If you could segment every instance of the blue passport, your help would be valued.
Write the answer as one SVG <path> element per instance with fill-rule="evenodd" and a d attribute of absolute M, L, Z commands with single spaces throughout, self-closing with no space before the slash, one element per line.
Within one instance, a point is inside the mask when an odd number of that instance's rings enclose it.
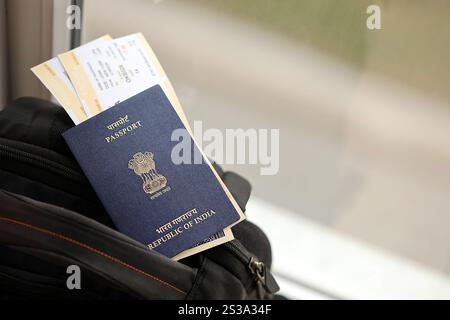
<path fill-rule="evenodd" d="M 160 86 L 155 86 L 114 106 L 68 130 L 63 135 L 73 153 L 119 231 L 167 256 L 172 257 L 194 246 L 210 236 L 240 220 L 244 215 L 226 193 L 209 164 L 205 160 L 200 164 L 175 164 L 172 160 L 172 149 L 180 142 L 171 140 L 172 133 L 178 128 L 185 128 Z M 193 152 L 199 152 L 195 144 L 191 141 Z"/>

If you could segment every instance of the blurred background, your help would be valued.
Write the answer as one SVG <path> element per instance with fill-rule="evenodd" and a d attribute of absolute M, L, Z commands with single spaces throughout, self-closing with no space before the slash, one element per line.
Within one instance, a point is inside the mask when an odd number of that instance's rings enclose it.
<path fill-rule="evenodd" d="M 204 128 L 233 128 L 280 129 L 280 170 L 276 176 L 261 176 L 258 165 L 226 165 L 226 170 L 232 170 L 246 177 L 254 186 L 247 212 L 248 218 L 258 224 L 269 235 L 274 251 L 274 271 L 281 283 L 282 293 L 292 298 L 356 298 L 450 298 L 450 2 L 446 0 L 347 0 L 343 1 L 321 0 L 86 0 L 79 2 L 84 12 L 79 42 L 83 43 L 108 33 L 114 37 L 142 31 L 169 75 L 190 122 L 201 119 Z M 366 24 L 368 6 L 374 4 L 380 7 L 381 30 L 369 30 Z M 53 18 L 53 36 L 57 38 L 67 15 L 58 11 Z M 53 55 L 62 49 L 53 43 Z"/>

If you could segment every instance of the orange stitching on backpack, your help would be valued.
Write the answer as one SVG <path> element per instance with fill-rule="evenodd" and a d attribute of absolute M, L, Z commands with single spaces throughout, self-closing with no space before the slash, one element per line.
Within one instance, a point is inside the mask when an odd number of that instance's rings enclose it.
<path fill-rule="evenodd" d="M 128 268 L 143 275 L 171 288 L 183 294 L 187 294 L 186 292 L 169 283 L 166 282 L 138 268 L 108 254 L 81 242 L 66 236 L 30 224 L 12 219 L 0 216 L 0 220 L 1 220 L 19 225 L 29 228 L 66 241 L 79 246 L 90 251 L 106 258 L 112 261 Z"/>

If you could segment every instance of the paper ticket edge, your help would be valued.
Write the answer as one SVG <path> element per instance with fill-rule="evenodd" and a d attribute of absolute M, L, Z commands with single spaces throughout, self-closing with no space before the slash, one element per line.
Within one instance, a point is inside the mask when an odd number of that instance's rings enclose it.
<path fill-rule="evenodd" d="M 104 110 L 104 108 L 102 108 L 98 98 L 84 69 L 81 65 L 75 52 L 70 51 L 65 53 L 58 55 L 59 60 L 60 60 L 69 76 L 70 79 L 74 86 L 78 96 L 83 106 L 87 108 L 86 112 L 89 116 L 89 118 L 94 116 Z"/>
<path fill-rule="evenodd" d="M 228 227 L 223 229 L 224 235 L 224 237 L 219 238 L 203 244 L 188 249 L 182 252 L 171 258 L 172 260 L 177 261 L 188 257 L 201 252 L 207 250 L 235 239 L 234 235 L 231 229 L 231 227 Z"/>
<path fill-rule="evenodd" d="M 88 118 L 81 103 L 78 98 L 67 85 L 58 75 L 54 69 L 49 65 L 48 61 L 33 67 L 30 69 L 51 93 L 66 111 L 69 115 L 76 125 L 82 122 Z"/>
<path fill-rule="evenodd" d="M 86 108 L 86 112 L 88 115 L 88 119 L 105 110 L 101 105 L 90 80 L 89 79 L 87 74 L 83 67 L 80 63 L 76 53 L 76 48 L 69 51 L 59 54 L 58 58 L 66 71 L 74 87 L 82 106 Z M 94 41 L 102 40 L 109 41 L 114 39 L 109 35 L 105 35 L 85 44 L 86 45 Z"/>
<path fill-rule="evenodd" d="M 170 101 L 180 117 L 183 123 L 186 127 L 190 129 L 190 126 L 185 113 L 177 96 L 173 87 L 157 57 L 153 50 L 141 32 L 133 34 L 136 35 L 138 40 L 141 45 L 146 51 L 152 63 L 156 66 L 157 70 L 156 70 L 163 83 L 164 87 L 166 90 Z"/>

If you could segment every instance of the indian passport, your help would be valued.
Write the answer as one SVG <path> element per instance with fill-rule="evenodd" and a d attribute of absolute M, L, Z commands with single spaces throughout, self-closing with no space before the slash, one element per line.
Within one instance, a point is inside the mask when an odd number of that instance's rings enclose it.
<path fill-rule="evenodd" d="M 160 86 L 156 85 L 84 121 L 63 134 L 69 146 L 119 231 L 157 251 L 171 258 L 196 245 L 225 228 L 235 224 L 244 219 L 244 215 L 219 179 L 206 158 L 198 164 L 180 163 L 174 160 L 173 148 L 180 142 L 171 140 L 174 130 L 185 129 L 182 122 Z M 193 153 L 201 154 L 191 136 L 187 134 Z"/>

